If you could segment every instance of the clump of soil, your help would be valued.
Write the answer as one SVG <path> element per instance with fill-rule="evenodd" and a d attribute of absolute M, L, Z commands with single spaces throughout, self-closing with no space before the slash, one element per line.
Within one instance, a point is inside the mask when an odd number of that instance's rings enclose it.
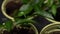
<path fill-rule="evenodd" d="M 14 1 L 16 0 L 12 1 L 11 1 L 7 3 L 6 8 L 6 13 L 11 16 L 13 16 L 13 15 L 15 11 L 16 10 L 20 10 L 18 9 L 22 6 L 22 2 L 18 0 Z M 17 1 L 19 2 L 16 2 Z"/>
<path fill-rule="evenodd" d="M 3 31 L 3 34 L 35 34 L 35 31 L 32 29 L 28 27 L 27 28 L 21 27 L 23 28 L 18 28 L 14 27 L 10 32 L 6 31 Z"/>
<path fill-rule="evenodd" d="M 49 34 L 60 34 L 60 31 L 56 31 L 51 33 Z"/>

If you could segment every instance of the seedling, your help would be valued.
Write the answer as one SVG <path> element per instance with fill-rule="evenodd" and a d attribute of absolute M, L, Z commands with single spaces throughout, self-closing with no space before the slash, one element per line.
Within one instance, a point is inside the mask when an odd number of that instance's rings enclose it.
<path fill-rule="evenodd" d="M 58 11 L 56 10 L 59 5 L 59 0 L 21 0 L 21 2 L 22 3 L 20 7 L 18 7 L 18 9 L 14 9 L 14 10 L 17 10 L 16 11 L 10 14 L 10 17 L 12 15 L 13 18 L 14 18 L 15 21 L 9 20 L 5 22 L 5 25 L 1 25 L 3 27 L 3 29 L 6 29 L 8 32 L 12 30 L 14 26 L 19 25 L 19 24 L 22 24 L 22 25 L 27 25 L 28 23 L 33 23 L 33 22 L 36 22 L 33 20 L 35 16 L 36 17 L 36 15 L 40 15 L 40 16 L 43 16 L 44 18 L 50 18 L 50 19 L 54 19 L 53 16 L 56 16 L 56 12 Z M 32 11 L 33 13 L 30 12 Z M 32 10 L 34 10 L 33 12 Z M 29 13 L 30 15 L 28 15 Z M 23 18 L 21 18 L 22 16 Z M 20 5 L 20 3 L 19 4 Z M 6 9 L 6 10 L 8 10 Z M 52 15 L 54 15 L 52 16 Z M 7 6 L 8 6 L 8 5 Z M 13 6 L 14 7 L 14 6 Z M 11 8 L 10 9 L 11 9 Z M 31 13 L 31 14 L 30 13 Z"/>

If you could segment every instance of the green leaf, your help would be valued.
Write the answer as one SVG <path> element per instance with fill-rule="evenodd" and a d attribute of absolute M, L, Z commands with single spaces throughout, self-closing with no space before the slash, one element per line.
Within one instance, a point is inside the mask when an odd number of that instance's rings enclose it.
<path fill-rule="evenodd" d="M 36 14 L 37 14 L 44 17 L 52 19 L 54 19 L 51 14 L 45 11 L 40 8 L 38 7 L 40 6 L 35 6 L 35 8 Z"/>
<path fill-rule="evenodd" d="M 22 24 L 27 23 L 34 22 L 32 19 L 34 18 L 31 16 L 29 17 L 28 17 L 24 19 L 22 19 L 16 18 L 15 21 L 16 24 Z"/>
<path fill-rule="evenodd" d="M 51 7 L 53 4 L 54 0 L 46 0 L 44 3 L 47 5 L 45 6 Z"/>
<path fill-rule="evenodd" d="M 34 5 L 35 4 L 39 4 L 40 2 L 40 0 L 33 0 Z"/>
<path fill-rule="evenodd" d="M 37 12 L 38 14 L 42 16 L 47 18 L 54 19 L 50 13 L 43 11 L 39 11 L 41 12 Z"/>
<path fill-rule="evenodd" d="M 10 21 L 5 22 L 5 27 L 9 32 L 12 28 L 13 24 L 13 22 L 9 20 Z"/>
<path fill-rule="evenodd" d="M 35 4 L 39 3 L 40 0 L 35 0 Z"/>
<path fill-rule="evenodd" d="M 42 5 L 44 1 L 45 0 L 32 0 L 31 4 L 34 6 L 34 5 L 38 5 L 42 6 Z"/>
<path fill-rule="evenodd" d="M 0 25 L 0 28 L 4 27 L 1 23 Z"/>
<path fill-rule="evenodd" d="M 17 21 L 16 20 L 16 25 L 21 24 L 27 23 L 29 22 L 25 19 L 21 19 Z M 23 20 L 23 21 L 22 22 L 22 20 Z"/>
<path fill-rule="evenodd" d="M 30 1 L 32 0 L 20 0 L 25 4 L 26 4 Z"/>
<path fill-rule="evenodd" d="M 39 0 L 39 3 L 40 7 L 41 7 L 45 0 Z"/>
<path fill-rule="evenodd" d="M 17 16 L 22 16 L 27 14 L 31 12 L 33 8 L 29 3 L 24 5 L 19 9 L 19 12 Z"/>
<path fill-rule="evenodd" d="M 52 9 L 52 13 L 55 17 L 56 14 L 57 5 L 56 7 L 56 5 L 52 5 L 51 11 Z"/>
<path fill-rule="evenodd" d="M 60 0 L 58 0 L 59 2 L 60 5 Z"/>
<path fill-rule="evenodd" d="M 44 3 L 45 0 L 39 0 L 40 4 Z"/>

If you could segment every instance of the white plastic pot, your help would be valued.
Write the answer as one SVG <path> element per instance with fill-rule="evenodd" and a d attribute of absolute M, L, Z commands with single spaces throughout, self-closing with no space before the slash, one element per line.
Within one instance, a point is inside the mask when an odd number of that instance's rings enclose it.
<path fill-rule="evenodd" d="M 33 30 L 35 34 L 38 34 L 38 30 L 37 29 L 32 23 L 28 23 L 28 25 L 30 25 L 32 30 Z M 22 28 L 22 26 L 20 25 L 22 24 L 15 25 L 16 28 Z M 8 31 L 5 29 L 1 30 L 3 29 L 0 30 L 1 32 L 0 33 L 3 34 L 3 31 Z M 24 26 L 23 28 L 26 29 L 28 29 L 28 27 Z M 13 26 L 13 28 L 14 28 L 14 27 Z"/>
<path fill-rule="evenodd" d="M 11 1 L 12 0 L 4 0 L 1 7 L 2 12 L 4 15 L 5 16 L 13 21 L 14 21 L 14 18 L 10 16 L 6 13 L 6 7 L 7 3 Z"/>
<path fill-rule="evenodd" d="M 59 31 L 60 33 L 60 23 L 58 22 L 53 23 L 49 24 L 42 29 L 40 33 L 41 34 L 49 34 L 53 32 Z"/>

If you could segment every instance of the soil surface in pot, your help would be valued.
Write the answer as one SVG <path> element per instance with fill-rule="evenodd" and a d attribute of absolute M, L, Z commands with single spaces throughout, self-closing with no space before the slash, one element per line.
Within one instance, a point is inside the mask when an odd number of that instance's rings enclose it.
<path fill-rule="evenodd" d="M 12 17 L 13 17 L 13 14 L 17 12 L 14 10 L 20 10 L 18 9 L 22 6 L 22 2 L 19 0 L 14 1 L 16 0 L 12 1 L 11 1 L 7 3 L 6 8 L 6 13 Z M 16 3 L 16 1 L 17 1 L 17 2 Z"/>
<path fill-rule="evenodd" d="M 6 31 L 3 31 L 3 34 L 35 34 L 35 31 L 33 29 L 29 28 L 25 28 L 21 27 L 23 28 L 18 28 L 14 27 L 10 32 Z"/>
<path fill-rule="evenodd" d="M 54 32 L 48 34 L 60 34 L 60 31 L 56 31 Z"/>

